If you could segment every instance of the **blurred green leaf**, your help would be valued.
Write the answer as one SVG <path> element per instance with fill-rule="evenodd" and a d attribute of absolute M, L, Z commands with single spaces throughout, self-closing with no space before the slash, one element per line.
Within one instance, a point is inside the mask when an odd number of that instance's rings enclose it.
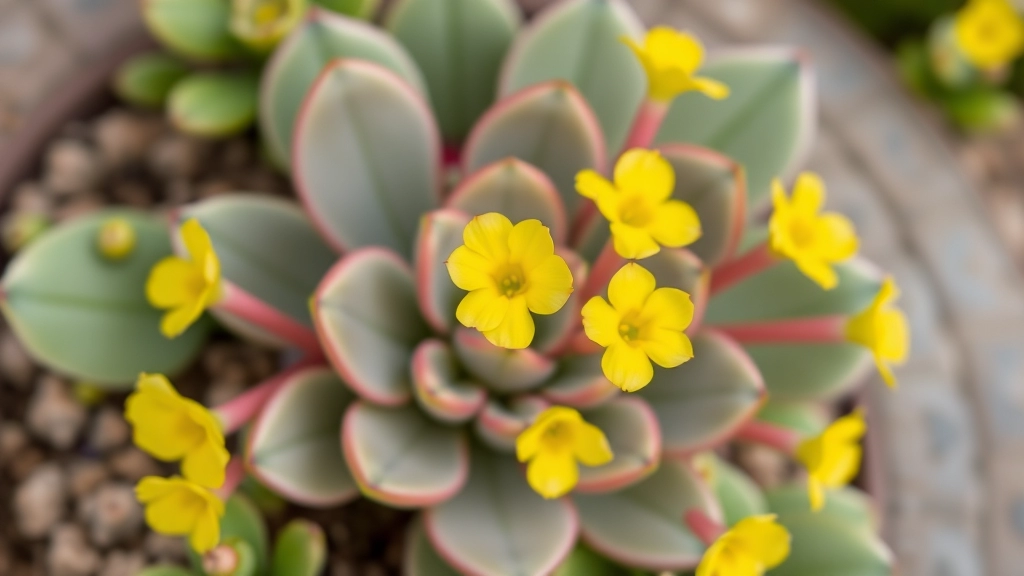
<path fill-rule="evenodd" d="M 132 57 L 120 67 L 114 79 L 114 89 L 119 97 L 132 104 L 143 107 L 158 108 L 163 106 L 175 84 L 188 75 L 190 70 L 187 64 L 175 57 L 164 53 L 146 53 Z"/>
<path fill-rule="evenodd" d="M 210 72 L 194 74 L 177 82 L 169 94 L 168 111 L 172 123 L 183 132 L 209 138 L 220 138 L 238 134 L 251 126 L 256 117 L 259 84 L 257 74 L 248 72 Z"/>

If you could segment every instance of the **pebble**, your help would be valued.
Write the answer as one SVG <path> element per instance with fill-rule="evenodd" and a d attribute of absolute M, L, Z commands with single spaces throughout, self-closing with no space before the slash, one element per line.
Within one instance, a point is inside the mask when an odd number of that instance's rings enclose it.
<path fill-rule="evenodd" d="M 195 177 L 202 167 L 203 161 L 209 154 L 210 144 L 200 139 L 180 134 L 171 134 L 157 141 L 150 150 L 147 158 L 150 169 L 162 178 L 171 180 L 183 178 L 188 179 Z"/>
<path fill-rule="evenodd" d="M 102 549 L 128 542 L 143 528 L 143 511 L 135 496 L 133 487 L 125 482 L 106 483 L 79 502 L 78 518 L 85 525 L 92 543 Z"/>
<path fill-rule="evenodd" d="M 34 363 L 14 333 L 5 329 L 0 337 L 0 369 L 5 381 L 22 390 L 26 389 L 31 382 L 36 370 Z"/>
<path fill-rule="evenodd" d="M 138 551 L 127 552 L 118 550 L 112 552 L 108 555 L 98 576 L 137 576 L 146 567 L 146 559 L 144 554 Z"/>
<path fill-rule="evenodd" d="M 40 378 L 35 393 L 30 401 L 26 415 L 26 422 L 33 435 L 43 440 L 56 449 L 67 450 L 75 444 L 87 420 L 87 411 L 74 397 L 70 387 L 65 381 L 51 374 L 47 374 Z"/>
<path fill-rule="evenodd" d="M 17 455 L 29 445 L 29 440 L 28 435 L 25 430 L 20 424 L 13 422 L 4 422 L 0 424 L 0 467 L 8 463 L 13 461 Z"/>
<path fill-rule="evenodd" d="M 46 459 L 43 451 L 34 446 L 30 446 L 19 453 L 17 458 L 10 462 L 8 466 L 8 471 L 11 477 L 16 481 L 22 481 L 29 477 Z"/>
<path fill-rule="evenodd" d="M 13 499 L 13 509 L 19 533 L 29 539 L 41 538 L 49 533 L 64 516 L 67 493 L 66 481 L 63 472 L 58 464 L 51 462 L 37 467 L 35 471 L 21 484 L 16 488 Z"/>
<path fill-rule="evenodd" d="M 92 148 L 83 142 L 73 139 L 62 139 L 53 143 L 47 151 L 45 159 L 44 184 L 47 190 L 59 196 L 68 196 L 86 193 L 96 189 L 102 177 L 103 171 L 100 157 Z"/>
<path fill-rule="evenodd" d="M 154 459 L 134 446 L 130 446 L 119 450 L 109 457 L 108 463 L 111 470 L 119 477 L 134 483 L 147 476 L 156 475 L 162 475 L 162 470 Z"/>
<path fill-rule="evenodd" d="M 107 204 L 103 197 L 93 193 L 87 193 L 79 196 L 71 200 L 56 211 L 55 216 L 56 221 L 63 222 L 75 219 L 97 211 L 104 208 Z"/>
<path fill-rule="evenodd" d="M 96 460 L 82 458 L 74 461 L 68 467 L 68 478 L 69 490 L 74 498 L 79 499 L 91 493 L 102 483 L 108 479 L 109 473 L 103 463 Z"/>
<path fill-rule="evenodd" d="M 148 532 L 145 538 L 144 545 L 144 549 L 147 555 L 153 562 L 158 564 L 162 563 L 175 564 L 180 563 L 187 559 L 187 550 L 184 538 L 167 536 L 153 532 Z"/>
<path fill-rule="evenodd" d="M 93 576 L 99 570 L 101 563 L 101 556 L 88 545 L 83 530 L 75 524 L 63 524 L 54 531 L 47 555 L 48 576 Z"/>
<path fill-rule="evenodd" d="M 110 406 L 105 406 L 94 416 L 88 437 L 89 446 L 101 453 L 106 453 L 123 446 L 128 442 L 131 436 L 131 428 L 125 420 L 120 410 Z"/>
<path fill-rule="evenodd" d="M 93 135 L 101 156 L 107 165 L 114 169 L 118 169 L 143 158 L 146 150 L 161 134 L 165 125 L 159 117 L 144 115 L 123 110 L 112 110 L 95 121 Z"/>
<path fill-rule="evenodd" d="M 53 209 L 53 202 L 39 182 L 25 182 L 18 185 L 13 194 L 12 201 L 12 207 L 15 211 L 48 215 L 52 213 Z"/>

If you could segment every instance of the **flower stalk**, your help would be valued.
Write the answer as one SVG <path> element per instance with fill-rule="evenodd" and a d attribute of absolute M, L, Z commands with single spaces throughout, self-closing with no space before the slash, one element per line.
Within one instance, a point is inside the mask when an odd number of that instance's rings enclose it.
<path fill-rule="evenodd" d="M 285 314 L 273 308 L 237 286 L 225 282 L 223 286 L 223 298 L 213 306 L 214 309 L 237 317 L 263 329 L 312 355 L 322 355 L 319 341 L 314 331 Z"/>
<path fill-rule="evenodd" d="M 211 410 L 221 423 L 224 434 L 230 434 L 236 432 L 260 413 L 266 404 L 294 374 L 307 368 L 324 364 L 322 359 L 319 355 L 315 357 L 308 357 L 269 379 L 252 387 L 233 399 Z"/>
<path fill-rule="evenodd" d="M 797 431 L 766 422 L 751 420 L 744 424 L 736 433 L 735 439 L 746 441 L 770 447 L 790 456 L 795 455 L 797 450 L 804 438 Z"/>
<path fill-rule="evenodd" d="M 717 267 L 712 271 L 710 287 L 710 297 L 718 294 L 750 277 L 754 276 L 769 269 L 782 261 L 771 250 L 768 243 L 766 242 L 738 257 Z"/>
<path fill-rule="evenodd" d="M 708 516 L 704 511 L 697 509 L 690 509 L 684 515 L 684 520 L 693 533 L 707 546 L 711 546 L 721 535 L 725 533 L 725 527 L 719 522 Z"/>
<path fill-rule="evenodd" d="M 724 325 L 719 325 L 715 328 L 740 343 L 749 344 L 802 344 L 841 343 L 847 341 L 846 328 L 849 320 L 843 314 L 817 317 Z"/>
<path fill-rule="evenodd" d="M 625 149 L 640 148 L 649 148 L 654 141 L 669 110 L 670 102 L 660 101 L 648 98 L 641 104 L 626 142 Z"/>
<path fill-rule="evenodd" d="M 217 497 L 226 502 L 232 495 L 241 483 L 246 474 L 244 463 L 244 459 L 237 455 L 233 455 L 225 470 L 225 480 L 221 487 L 214 491 Z"/>

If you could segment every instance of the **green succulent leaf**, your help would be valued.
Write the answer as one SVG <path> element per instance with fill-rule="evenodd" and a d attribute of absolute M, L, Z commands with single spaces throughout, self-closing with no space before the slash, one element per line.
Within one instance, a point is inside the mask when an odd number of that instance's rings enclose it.
<path fill-rule="evenodd" d="M 377 406 L 361 401 L 351 406 L 345 416 L 342 433 L 343 445 L 346 459 L 364 495 L 393 507 L 416 508 L 435 505 L 449 499 L 462 488 L 469 473 L 469 451 L 466 438 L 461 429 L 442 425 L 425 417 L 416 406 L 389 407 Z"/>
<path fill-rule="evenodd" d="M 231 5 L 230 0 L 146 0 L 142 5 L 142 11 L 145 22 L 151 33 L 164 45 L 169 49 L 184 57 L 203 62 L 218 62 L 238 58 L 247 54 L 244 48 L 230 33 Z"/>
<path fill-rule="evenodd" d="M 529 348 L 516 350 L 501 348 L 493 345 L 481 334 L 473 329 L 460 328 L 455 334 L 453 341 L 455 353 L 465 369 L 489 389 L 499 393 L 508 393 L 526 391 L 538 386 L 550 377 L 557 366 L 554 361 Z"/>
<path fill-rule="evenodd" d="M 411 524 L 406 540 L 405 552 L 403 562 L 403 573 L 407 576 L 460 576 L 460 573 L 447 564 L 430 542 L 423 525 L 422 518 L 417 518 Z"/>
<path fill-rule="evenodd" d="M 802 436 L 811 437 L 820 434 L 827 426 L 829 422 L 829 416 L 827 408 L 816 402 L 784 401 L 769 397 L 769 399 L 760 410 L 757 415 L 756 420 L 798 431 Z"/>
<path fill-rule="evenodd" d="M 21 250 L 8 266 L 0 283 L 4 295 L 0 305 L 8 322 L 31 355 L 56 371 L 108 388 L 129 388 L 141 372 L 176 374 L 195 358 L 206 339 L 212 323 L 203 319 L 176 339 L 166 339 L 160 332 L 161 311 L 151 307 L 146 298 L 144 287 L 151 268 L 160 260 L 173 254 L 165 222 L 154 214 L 124 209 L 110 209 L 77 219 L 52 230 Z M 134 250 L 124 259 L 112 261 L 102 256 L 95 246 L 101 225 L 112 218 L 124 218 L 133 228 L 137 237 Z"/>
<path fill-rule="evenodd" d="M 675 99 L 656 138 L 657 143 L 692 143 L 719 151 L 743 165 L 746 171 L 748 186 L 748 214 L 755 214 L 768 199 L 772 178 L 789 176 L 801 162 L 813 139 L 816 121 L 816 94 L 808 58 L 800 51 L 788 49 L 743 49 L 719 55 L 701 69 L 701 75 L 724 82 L 730 89 L 729 98 L 717 102 L 697 92 L 684 93 Z"/>
<path fill-rule="evenodd" d="M 367 248 L 349 254 L 328 273 L 317 290 L 313 307 L 317 330 L 329 358 L 348 385 L 362 397 L 379 404 L 398 405 L 408 402 L 412 394 L 410 364 L 415 347 L 429 335 L 429 329 L 419 314 L 416 297 L 416 286 L 412 271 L 396 254 L 380 248 Z"/>
<path fill-rule="evenodd" d="M 825 505 L 818 513 L 811 510 L 807 485 L 801 483 L 782 486 L 766 493 L 767 505 L 771 512 L 787 517 L 796 517 L 804 515 L 823 515 L 837 519 L 850 527 L 868 534 L 875 534 L 880 527 L 880 517 L 870 496 L 855 488 L 847 487 L 828 491 Z"/>
<path fill-rule="evenodd" d="M 519 396 L 512 398 L 506 402 L 490 398 L 478 415 L 474 423 L 474 430 L 478 438 L 483 441 L 486 445 L 499 452 L 513 452 L 518 435 L 526 429 L 549 404 L 538 396 Z"/>
<path fill-rule="evenodd" d="M 115 76 L 113 86 L 115 91 L 120 98 L 134 105 L 151 108 L 159 108 L 163 106 L 175 84 L 188 75 L 190 70 L 187 64 L 172 55 L 157 52 L 140 54 L 132 57 L 119 68 Z"/>
<path fill-rule="evenodd" d="M 478 118 L 494 101 L 500 64 L 519 26 L 519 8 L 510 0 L 401 0 L 393 8 L 387 21 L 387 27 L 398 41 L 406 47 L 424 73 L 434 111 L 446 141 L 456 143 L 463 139 Z"/>
<path fill-rule="evenodd" d="M 312 507 L 330 507 L 347 502 L 358 494 L 357 486 L 343 457 L 340 438 L 343 415 L 354 396 L 331 369 L 321 367 L 303 370 L 293 375 L 266 405 L 250 431 L 245 453 L 248 469 L 264 484 L 293 502 Z"/>
<path fill-rule="evenodd" d="M 421 220 L 415 250 L 415 266 L 418 289 L 417 293 L 422 314 L 434 329 L 444 334 L 448 334 L 456 323 L 456 310 L 466 292 L 458 288 L 452 281 L 445 262 L 454 250 L 463 244 L 463 231 L 470 220 L 469 216 L 459 210 L 441 209 L 425 214 Z"/>
<path fill-rule="evenodd" d="M 366 60 L 385 67 L 401 77 L 422 95 L 426 93 L 423 80 L 415 64 L 398 42 L 379 29 L 365 22 L 342 16 L 329 10 L 312 7 L 306 18 L 275 51 L 264 72 L 259 103 L 260 125 L 271 157 L 283 167 L 291 164 L 292 140 L 296 120 L 308 93 L 323 69 L 332 61 L 339 58 Z M 329 8 L 336 11 L 342 5 L 353 6 L 359 2 L 375 4 L 377 0 L 319 0 Z"/>
<path fill-rule="evenodd" d="M 176 218 L 179 223 L 195 217 L 208 232 L 221 264 L 223 279 L 303 325 L 312 327 L 308 302 L 322 277 L 337 259 L 337 255 L 318 235 L 308 218 L 296 204 L 279 198 L 249 194 L 236 194 L 216 197 L 185 208 Z M 272 344 L 279 339 L 223 311 L 215 311 L 215 315 L 229 327 L 246 337 Z"/>
<path fill-rule="evenodd" d="M 423 341 L 417 348 L 412 359 L 412 376 L 415 398 L 419 406 L 433 417 L 448 423 L 457 423 L 469 420 L 481 410 L 487 399 L 487 393 L 482 387 L 461 377 L 459 366 L 452 350 L 448 344 L 440 340 L 431 339 Z"/>
<path fill-rule="evenodd" d="M 413 248 L 415 231 L 422 215 L 436 207 L 440 198 L 441 145 L 434 121 L 420 96 L 398 76 L 381 66 L 363 61 L 343 60 L 328 65 L 311 91 L 296 123 L 294 168 L 296 185 L 306 207 L 328 240 L 339 248 L 349 250 L 372 245 L 388 247 L 409 260 Z"/>
<path fill-rule="evenodd" d="M 175 127 L 186 133 L 208 138 L 223 138 L 241 133 L 252 125 L 256 117 L 259 89 L 258 76 L 251 72 L 209 72 L 194 74 L 176 82 L 168 97 L 168 114 Z"/>
<path fill-rule="evenodd" d="M 720 444 L 729 438 L 733 432 L 754 415 L 763 401 L 765 393 L 761 377 L 742 349 L 729 339 L 715 332 L 703 331 L 692 338 L 694 358 L 676 368 L 656 370 L 652 382 L 636 393 L 648 402 L 657 415 L 661 428 L 665 452 L 677 454 L 688 454 Z"/>
<path fill-rule="evenodd" d="M 327 559 L 326 539 L 322 529 L 318 524 L 302 519 L 297 519 L 292 521 L 278 532 L 270 572 L 270 576 L 318 576 L 323 572 Z"/>
<path fill-rule="evenodd" d="M 312 0 L 314 3 L 339 14 L 361 19 L 368 19 L 372 18 L 380 3 L 380 0 Z"/>
<path fill-rule="evenodd" d="M 646 92 L 646 79 L 642 68 L 631 51 L 621 40 L 625 36 L 640 40 L 645 30 L 629 5 L 621 0 L 571 0 L 556 3 L 536 17 L 514 43 L 502 70 L 500 93 L 505 96 L 537 83 L 557 79 L 569 82 L 576 86 L 590 104 L 600 122 L 604 136 L 605 147 L 612 155 L 621 150 Z"/>
<path fill-rule="evenodd" d="M 616 491 L 633 484 L 648 476 L 657 469 L 661 458 L 661 436 L 657 416 L 645 400 L 635 396 L 620 396 L 597 408 L 583 412 L 583 417 L 587 422 L 596 426 L 606 435 L 613 454 L 613 460 L 605 465 L 594 467 L 581 466 L 579 480 L 575 490 L 585 493 L 603 493 Z"/>
<path fill-rule="evenodd" d="M 635 576 L 637 572 L 617 565 L 587 548 L 583 546 L 577 546 L 566 560 L 554 571 L 553 576 Z"/>
<path fill-rule="evenodd" d="M 763 377 L 770 397 L 785 401 L 820 401 L 834 399 L 848 392 L 862 380 L 873 366 L 869 351 L 857 345 L 841 343 L 835 344 L 746 345 L 745 349 Z"/>
<path fill-rule="evenodd" d="M 1021 114 L 1017 95 L 1003 89 L 981 86 L 946 95 L 939 99 L 939 104 L 950 119 L 963 129 L 977 133 L 991 133 L 1009 130 L 1019 121 Z"/>
<path fill-rule="evenodd" d="M 712 485 L 719 502 L 722 508 L 726 525 L 731 527 L 744 518 L 755 515 L 766 514 L 769 508 L 765 495 L 761 489 L 745 472 L 734 465 L 710 453 L 706 456 L 711 466 Z"/>
<path fill-rule="evenodd" d="M 577 520 L 573 508 L 565 499 L 545 500 L 529 487 L 523 473 L 514 458 L 477 447 L 473 452 L 469 479 L 462 491 L 452 499 L 427 511 L 425 515 L 425 524 L 431 543 L 446 561 L 461 572 L 471 574 L 512 574 L 538 576 L 552 572 L 571 551 L 577 537 Z"/>
<path fill-rule="evenodd" d="M 578 409 L 595 408 L 618 396 L 621 391 L 604 376 L 601 364 L 602 354 L 600 353 L 585 355 L 568 355 L 561 359 L 555 374 L 550 381 L 540 391 L 540 395 L 554 404 L 570 406 Z"/>
<path fill-rule="evenodd" d="M 547 174 L 558 190 L 568 215 L 573 217 L 583 201 L 575 189 L 575 176 L 581 170 L 589 168 L 604 171 L 606 162 L 606 154 L 598 124 L 585 100 L 571 85 L 561 81 L 553 81 L 531 87 L 501 100 L 482 117 L 469 136 L 463 152 L 463 166 L 466 173 L 473 173 L 492 163 L 514 157 L 535 166 Z"/>
<path fill-rule="evenodd" d="M 607 494 L 575 494 L 574 499 L 580 515 L 583 542 L 604 556 L 629 567 L 656 570 L 686 570 L 697 566 L 705 547 L 682 520 L 685 512 L 692 509 L 702 510 L 717 519 L 720 515 L 711 492 L 684 462 L 665 458 L 656 472 L 645 480 L 620 491 Z"/>

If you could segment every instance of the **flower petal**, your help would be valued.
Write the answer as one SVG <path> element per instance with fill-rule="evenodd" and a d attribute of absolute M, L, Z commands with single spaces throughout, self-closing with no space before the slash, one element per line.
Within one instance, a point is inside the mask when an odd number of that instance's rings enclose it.
<path fill-rule="evenodd" d="M 164 336 L 168 338 L 175 338 L 187 330 L 202 314 L 205 308 L 202 301 L 198 299 L 194 302 L 185 303 L 178 307 L 171 310 L 164 315 L 161 320 L 161 331 Z"/>
<path fill-rule="evenodd" d="M 613 184 L 596 171 L 589 169 L 580 171 L 576 176 L 575 181 L 576 190 L 579 194 L 596 202 L 600 197 L 608 195 L 614 196 L 618 193 Z"/>
<path fill-rule="evenodd" d="M 625 314 L 631 311 L 640 311 L 649 297 L 655 292 L 656 280 L 652 273 L 635 262 L 628 262 L 611 277 L 608 288 L 608 296 L 611 304 L 619 314 Z"/>
<path fill-rule="evenodd" d="M 614 179 L 616 187 L 623 193 L 631 193 L 641 194 L 650 201 L 658 203 L 667 200 L 671 195 L 675 186 L 675 174 L 671 164 L 656 151 L 636 148 L 627 151 L 619 159 L 615 168 Z"/>
<path fill-rule="evenodd" d="M 798 177 L 794 186 L 790 205 L 794 211 L 802 215 L 816 215 L 821 209 L 824 203 L 826 194 L 824 182 L 817 174 L 810 172 L 803 172 Z"/>
<path fill-rule="evenodd" d="M 737 547 L 743 550 L 754 560 L 765 568 L 772 568 L 782 563 L 789 555 L 791 543 L 791 536 L 787 530 L 775 521 L 775 515 L 760 515 L 746 518 L 737 523 L 730 531 L 733 536 L 733 541 Z"/>
<path fill-rule="evenodd" d="M 666 26 L 657 26 L 649 31 L 645 39 L 645 50 L 654 63 L 660 67 L 665 68 L 670 67 L 691 74 L 697 71 L 704 59 L 704 48 L 701 42 L 695 37 L 691 35 Z"/>
<path fill-rule="evenodd" d="M 210 551 L 218 545 L 220 537 L 220 522 L 218 517 L 214 510 L 208 507 L 200 516 L 191 532 L 189 540 L 191 546 L 197 553 L 202 554 Z"/>
<path fill-rule="evenodd" d="M 225 479 L 225 471 L 230 455 L 222 441 L 221 443 L 211 440 L 202 443 L 184 457 L 181 466 L 184 477 L 193 482 L 212 489 L 220 488 L 223 484 Z"/>
<path fill-rule="evenodd" d="M 214 252 L 211 240 L 207 232 L 196 218 L 192 218 L 183 223 L 180 229 L 181 238 L 188 253 L 193 263 L 202 263 L 207 260 L 209 255 Z"/>
<path fill-rule="evenodd" d="M 507 260 L 509 253 L 508 241 L 513 227 L 509 219 L 500 213 L 487 213 L 473 218 L 464 230 L 463 237 L 465 245 L 470 249 L 493 262 L 501 262 Z"/>
<path fill-rule="evenodd" d="M 184 535 L 191 532 L 205 509 L 205 505 L 200 497 L 190 489 L 184 481 L 179 478 L 167 479 L 167 484 L 161 497 L 146 500 L 145 516 L 147 524 L 155 531 L 167 535 Z M 140 482 L 140 492 L 143 486 Z"/>
<path fill-rule="evenodd" d="M 730 575 L 733 573 L 728 571 L 724 561 L 726 558 L 725 553 L 727 545 L 727 541 L 723 538 L 718 538 L 707 550 L 701 560 L 696 572 L 695 576 L 721 576 Z"/>
<path fill-rule="evenodd" d="M 830 265 L 815 258 L 800 255 L 794 259 L 794 263 L 803 274 L 816 283 L 824 290 L 830 290 L 834 288 L 838 285 L 838 275 Z"/>
<path fill-rule="evenodd" d="M 496 346 L 508 349 L 522 349 L 528 347 L 532 341 L 535 333 L 535 325 L 527 305 L 526 296 L 517 296 L 508 300 L 509 304 L 505 316 L 499 325 L 492 330 L 486 331 L 480 330 L 488 340 Z"/>
<path fill-rule="evenodd" d="M 607 347 L 614 342 L 620 342 L 619 327 L 621 316 L 605 299 L 599 296 L 593 296 L 582 309 L 583 324 L 584 330 L 588 338 L 602 347 Z"/>
<path fill-rule="evenodd" d="M 510 253 L 510 262 L 520 264 L 527 275 L 535 268 L 544 262 L 554 254 L 554 243 L 549 229 L 536 219 L 528 219 L 516 224 L 511 231 L 508 242 Z"/>
<path fill-rule="evenodd" d="M 727 98 L 730 93 L 730 89 L 726 84 L 710 78 L 704 77 L 697 77 L 692 79 L 693 89 L 699 91 L 710 98 L 716 100 L 721 100 Z"/>
<path fill-rule="evenodd" d="M 576 424 L 573 451 L 574 457 L 586 466 L 599 466 L 610 462 L 613 458 L 613 454 L 605 434 L 597 427 L 582 420 Z"/>
<path fill-rule="evenodd" d="M 635 348 L 625 343 L 616 342 L 609 346 L 605 351 L 602 357 L 602 369 L 606 378 L 625 392 L 634 392 L 649 384 L 653 376 L 653 366 L 645 353 L 639 348 Z"/>
<path fill-rule="evenodd" d="M 509 306 L 509 299 L 499 293 L 491 287 L 474 290 L 466 295 L 457 307 L 456 314 L 457 319 L 466 327 L 476 328 L 482 332 L 495 329 L 505 319 Z"/>
<path fill-rule="evenodd" d="M 573 277 L 568 265 L 562 257 L 552 254 L 545 259 L 528 273 L 527 291 L 525 295 L 528 307 L 533 312 L 539 314 L 553 314 L 562 308 L 573 291 Z"/>
<path fill-rule="evenodd" d="M 151 305 L 157 308 L 171 308 L 190 302 L 198 297 L 198 293 L 195 288 L 203 285 L 202 274 L 196 265 L 180 258 L 175 256 L 169 256 L 159 261 L 151 270 L 146 283 L 146 293 L 147 299 Z"/>
<path fill-rule="evenodd" d="M 641 259 L 649 257 L 660 252 L 660 247 L 648 231 L 630 226 L 619 222 L 612 222 L 610 225 L 615 251 L 624 258 L 631 259 Z"/>
<path fill-rule="evenodd" d="M 818 480 L 813 477 L 808 477 L 807 481 L 808 483 L 809 498 L 812 511 L 819 512 L 824 506 L 826 497 L 824 487 Z"/>
<path fill-rule="evenodd" d="M 493 286 L 494 282 L 490 273 L 494 265 L 483 256 L 462 245 L 455 249 L 445 262 L 449 274 L 454 284 L 461 290 L 472 291 Z"/>
<path fill-rule="evenodd" d="M 678 248 L 691 244 L 700 238 L 702 234 L 701 223 L 695 210 L 687 203 L 677 200 L 670 200 L 657 208 L 657 212 L 653 221 L 647 228 L 653 239 L 663 246 Z"/>
<path fill-rule="evenodd" d="M 531 460 L 527 468 L 527 480 L 531 487 L 545 499 L 551 499 L 560 497 L 571 491 L 578 482 L 578 467 L 572 453 L 568 451 L 550 451 L 542 450 Z"/>
<path fill-rule="evenodd" d="M 668 287 L 657 288 L 645 301 L 641 311 L 641 322 L 652 325 L 659 328 L 681 332 L 687 329 L 692 321 L 694 313 L 694 305 L 691 300 L 689 294 L 679 289 Z"/>
<path fill-rule="evenodd" d="M 821 216 L 814 224 L 817 230 L 816 235 L 822 239 L 816 251 L 821 258 L 827 261 L 836 262 L 848 259 L 855 255 L 858 251 L 859 241 L 853 223 L 843 215 L 829 213 Z"/>
<path fill-rule="evenodd" d="M 679 331 L 656 328 L 646 332 L 638 343 L 643 351 L 652 361 L 665 368 L 674 368 L 693 358 L 693 352 L 692 343 L 686 335 Z"/>

